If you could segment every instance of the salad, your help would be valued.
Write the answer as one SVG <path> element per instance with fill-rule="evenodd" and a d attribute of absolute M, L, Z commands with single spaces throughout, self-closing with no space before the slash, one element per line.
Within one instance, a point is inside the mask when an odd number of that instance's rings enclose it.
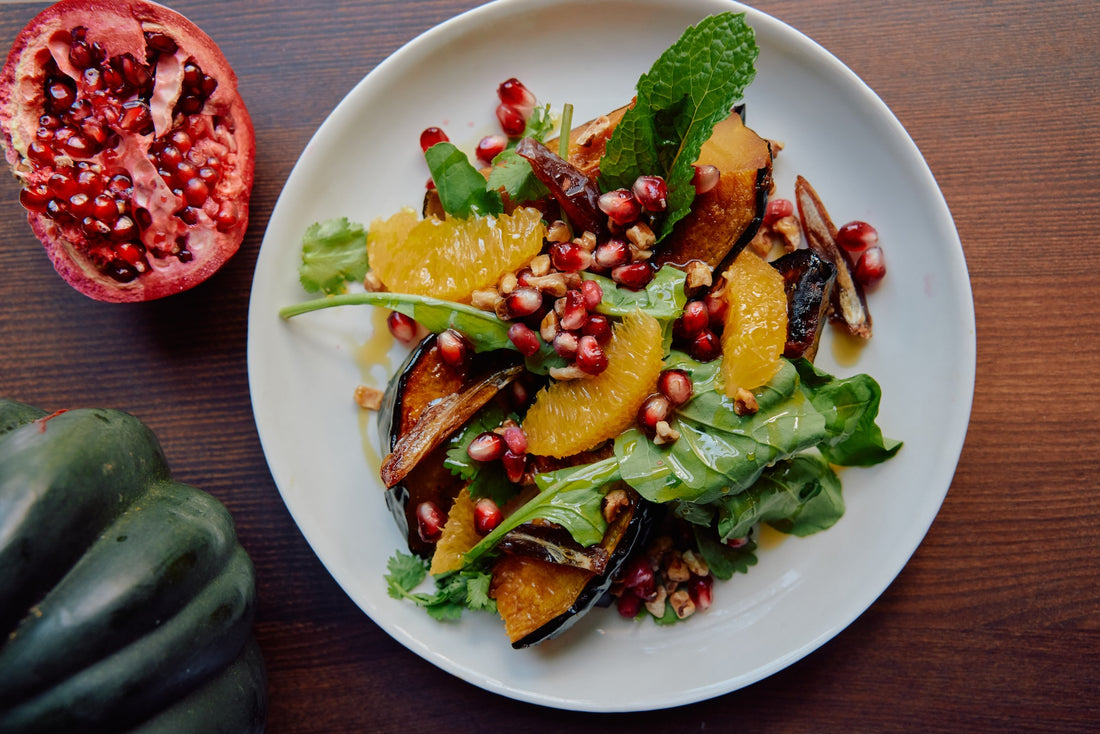
<path fill-rule="evenodd" d="M 283 308 L 286 319 L 320 308 L 366 304 L 391 309 L 389 329 L 412 350 L 385 393 L 359 388 L 360 404 L 378 410 L 387 454 L 381 470 L 387 501 L 410 544 L 389 562 L 388 590 L 445 620 L 470 609 L 499 612 L 512 645 L 523 648 L 559 634 L 593 607 L 612 600 L 621 615 L 672 624 L 706 610 L 716 592 L 713 582 L 752 567 L 762 526 L 798 536 L 828 529 L 845 510 L 835 467 L 876 464 L 895 455 L 901 444 L 884 437 L 875 422 L 881 392 L 870 375 L 837 379 L 814 367 L 813 358 L 827 318 L 859 339 L 871 338 L 871 321 L 864 290 L 886 272 L 873 227 L 860 222 L 836 228 L 808 181 L 798 180 L 793 203 L 772 192 L 771 164 L 780 147 L 747 127 L 740 99 L 754 75 L 756 42 L 742 15 L 723 12 L 688 29 L 639 80 L 634 101 L 577 127 L 567 104 L 557 111 L 512 78 L 498 88 L 500 133 L 486 137 L 469 157 L 435 127 L 420 135 L 430 181 L 419 213 L 410 207 L 363 227 L 345 218 L 313 224 L 303 240 L 302 287 L 324 297 Z M 430 574 L 435 589 L 418 591 Z"/>

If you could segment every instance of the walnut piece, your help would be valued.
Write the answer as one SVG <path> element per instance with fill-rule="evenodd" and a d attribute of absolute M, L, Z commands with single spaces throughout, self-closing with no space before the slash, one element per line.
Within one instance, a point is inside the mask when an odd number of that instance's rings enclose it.
<path fill-rule="evenodd" d="M 354 400 L 360 408 L 376 411 L 380 409 L 385 391 L 363 385 L 358 385 L 354 391 Z"/>

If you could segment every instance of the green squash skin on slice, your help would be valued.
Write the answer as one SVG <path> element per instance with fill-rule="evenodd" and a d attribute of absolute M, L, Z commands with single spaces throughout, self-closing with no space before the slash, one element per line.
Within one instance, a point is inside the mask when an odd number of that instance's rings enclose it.
<path fill-rule="evenodd" d="M 86 409 L 51 414 L 0 398 L 0 612 L 7 620 L 0 648 L 0 734 L 16 732 L 261 732 L 267 717 L 266 672 L 251 630 L 255 604 L 255 580 L 252 562 L 238 541 L 231 516 L 219 500 L 197 489 L 170 480 L 164 453 L 152 432 L 134 417 L 117 411 Z"/>

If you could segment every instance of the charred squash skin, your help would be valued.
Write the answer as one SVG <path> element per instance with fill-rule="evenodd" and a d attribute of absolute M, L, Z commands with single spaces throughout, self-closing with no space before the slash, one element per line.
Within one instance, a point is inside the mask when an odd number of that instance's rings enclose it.
<path fill-rule="evenodd" d="M 151 431 L 131 415 L 111 410 L 75 410 L 51 415 L 18 403 L 0 400 L 0 509 L 0 566 L 0 609 L 4 643 L 0 650 L 0 732 L 262 732 L 266 715 L 266 679 L 263 662 L 251 634 L 255 592 L 253 565 L 237 540 L 233 522 L 223 505 L 207 493 L 171 480 L 163 452 Z"/>

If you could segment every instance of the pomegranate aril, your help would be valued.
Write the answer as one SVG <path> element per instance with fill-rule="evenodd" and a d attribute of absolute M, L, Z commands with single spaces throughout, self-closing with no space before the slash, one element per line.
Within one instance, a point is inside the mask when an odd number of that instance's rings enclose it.
<path fill-rule="evenodd" d="M 207 199 L 209 195 L 209 186 L 200 178 L 196 177 L 189 180 L 184 184 L 183 192 L 185 200 L 192 206 L 201 206 Z"/>
<path fill-rule="evenodd" d="M 26 188 L 20 190 L 19 197 L 20 204 L 29 211 L 44 212 L 47 204 L 50 200 L 51 196 L 47 186 L 41 183 L 39 184 L 33 184 Z"/>
<path fill-rule="evenodd" d="M 507 145 L 507 138 L 503 135 L 496 134 L 483 137 L 479 142 L 476 149 L 476 154 L 479 159 L 486 163 L 491 163 L 496 156 L 503 152 Z"/>
<path fill-rule="evenodd" d="M 588 316 L 584 297 L 581 291 L 571 289 L 567 291 L 565 295 L 557 302 L 562 304 L 561 310 L 558 315 L 560 328 L 566 331 L 575 331 L 581 329 L 587 320 Z"/>
<path fill-rule="evenodd" d="M 640 261 L 623 265 L 613 269 L 611 275 L 612 280 L 630 290 L 641 290 L 652 280 L 654 270 L 646 262 Z"/>
<path fill-rule="evenodd" d="M 703 299 L 709 318 L 709 324 L 711 329 L 720 329 L 724 323 L 725 316 L 728 310 L 728 303 L 722 295 L 718 294 L 709 294 Z"/>
<path fill-rule="evenodd" d="M 172 145 L 166 145 L 160 152 L 157 157 L 159 162 L 162 166 L 171 167 L 179 165 L 184 159 L 182 152 L 176 147 Z"/>
<path fill-rule="evenodd" d="M 502 103 L 496 108 L 496 115 L 501 128 L 506 135 L 510 137 L 517 137 L 523 134 L 526 127 L 526 115 L 520 110 L 508 104 Z"/>
<path fill-rule="evenodd" d="M 672 410 L 672 405 L 668 398 L 658 392 L 647 397 L 639 408 L 637 415 L 637 422 L 650 436 L 656 432 L 657 423 L 668 420 Z"/>
<path fill-rule="evenodd" d="M 647 589 L 655 584 L 655 573 L 646 555 L 636 555 L 628 561 L 623 570 L 621 578 L 621 582 L 626 589 L 634 589 L 638 588 Z"/>
<path fill-rule="evenodd" d="M 579 337 L 572 333 L 565 331 L 561 331 L 553 339 L 552 346 L 555 352 L 564 359 L 569 360 L 574 359 L 579 348 Z"/>
<path fill-rule="evenodd" d="M 693 576 L 688 583 L 688 591 L 690 596 L 696 607 L 700 611 L 704 610 L 710 607 L 713 601 L 713 577 L 709 575 L 705 576 Z"/>
<path fill-rule="evenodd" d="M 576 272 L 588 269 L 592 261 L 592 254 L 575 242 L 565 242 L 561 243 L 554 243 L 551 247 L 549 252 L 553 266 L 558 270 L 564 272 Z"/>
<path fill-rule="evenodd" d="M 763 219 L 764 225 L 771 225 L 784 218 L 794 215 L 794 205 L 790 200 L 782 198 L 775 198 L 768 201 Z"/>
<path fill-rule="evenodd" d="M 437 347 L 439 348 L 440 356 L 445 363 L 454 369 L 462 371 L 468 364 L 471 357 L 472 348 L 466 338 L 459 332 L 453 329 L 448 329 L 439 333 L 437 337 Z"/>
<path fill-rule="evenodd" d="M 507 449 L 501 458 L 508 480 L 514 483 L 520 483 L 526 472 L 526 455 L 517 454 Z"/>
<path fill-rule="evenodd" d="M 859 253 L 870 247 L 876 246 L 880 240 L 877 230 L 871 225 L 862 221 L 853 221 L 845 224 L 838 229 L 836 236 L 837 243 L 846 250 L 852 253 Z"/>
<path fill-rule="evenodd" d="M 721 341 L 715 333 L 709 329 L 704 329 L 691 340 L 688 351 L 691 356 L 698 361 L 703 362 L 712 361 L 722 354 L 722 350 Z"/>
<path fill-rule="evenodd" d="M 659 392 L 667 398 L 673 407 L 678 407 L 686 403 L 691 399 L 693 392 L 693 383 L 691 377 L 685 370 L 677 369 L 671 369 L 660 372 L 657 385 Z"/>
<path fill-rule="evenodd" d="M 509 105 L 528 115 L 537 103 L 537 98 L 523 83 L 513 77 L 500 84 L 497 91 L 498 97 L 502 103 Z"/>
<path fill-rule="evenodd" d="M 598 205 L 601 211 L 614 223 L 621 226 L 625 226 L 637 221 L 641 214 L 642 208 L 641 204 L 631 191 L 624 189 L 617 189 L 602 194 L 598 200 Z"/>
<path fill-rule="evenodd" d="M 468 444 L 467 453 L 471 459 L 481 462 L 497 461 L 501 459 L 507 447 L 502 436 L 491 431 L 480 433 Z"/>
<path fill-rule="evenodd" d="M 154 31 L 146 31 L 144 34 L 147 44 L 154 50 L 160 53 L 167 54 L 173 54 L 178 50 L 178 46 L 174 40 L 166 34 Z"/>
<path fill-rule="evenodd" d="M 693 338 L 709 326 L 710 318 L 707 308 L 703 301 L 693 300 L 686 303 L 682 314 L 677 321 L 675 325 L 678 335 L 687 338 Z"/>
<path fill-rule="evenodd" d="M 47 99 L 52 109 L 60 111 L 69 108 L 76 99 L 76 90 L 74 85 L 69 80 L 65 79 L 51 78 L 46 81 L 46 86 L 45 90 Z"/>
<path fill-rule="evenodd" d="M 594 336 L 585 335 L 580 338 L 575 359 L 576 366 L 590 375 L 597 375 L 605 371 L 608 365 L 608 358 L 599 343 Z"/>
<path fill-rule="evenodd" d="M 526 454 L 528 446 L 527 436 L 525 432 L 520 426 L 514 425 L 508 425 L 500 433 L 509 451 L 518 456 Z"/>
<path fill-rule="evenodd" d="M 125 260 L 132 265 L 137 265 L 143 258 L 141 250 L 135 245 L 131 243 L 123 243 L 115 246 L 115 251 Z"/>
<path fill-rule="evenodd" d="M 668 204 L 668 191 L 666 182 L 660 176 L 644 175 L 636 179 L 631 190 L 634 196 L 646 211 L 655 212 L 665 211 Z"/>
<path fill-rule="evenodd" d="M 424 501 L 419 504 L 416 509 L 417 529 L 420 539 L 426 543 L 436 543 L 442 535 L 443 528 L 446 521 L 446 516 L 434 502 Z"/>
<path fill-rule="evenodd" d="M 482 497 L 477 500 L 474 507 L 474 528 L 476 533 L 483 536 L 486 535 L 499 526 L 503 519 L 503 515 L 498 505 L 491 499 L 487 497 Z"/>
<path fill-rule="evenodd" d="M 542 294 L 535 288 L 527 286 L 517 288 L 505 297 L 503 304 L 508 319 L 521 319 L 537 312 L 542 307 Z"/>
<path fill-rule="evenodd" d="M 589 311 L 594 311 L 601 303 L 603 299 L 603 290 L 601 285 L 597 282 L 593 280 L 586 280 L 582 283 L 581 290 L 585 308 Z"/>
<path fill-rule="evenodd" d="M 391 334 L 399 341 L 407 345 L 414 343 L 417 339 L 419 328 L 418 323 L 411 317 L 393 310 L 387 317 L 387 325 Z"/>
<path fill-rule="evenodd" d="M 541 343 L 537 334 L 529 327 L 525 324 L 520 322 L 516 322 L 509 327 L 508 334 L 509 339 L 520 353 L 529 357 L 537 353 L 541 347 Z"/>
<path fill-rule="evenodd" d="M 618 599 L 616 603 L 616 609 L 621 616 L 627 619 L 633 619 L 640 613 L 643 602 L 636 594 L 628 590 L 623 593 Z"/>
<path fill-rule="evenodd" d="M 610 270 L 630 262 L 631 254 L 628 242 L 621 239 L 613 238 L 597 246 L 594 252 L 593 258 L 595 265 L 604 270 Z"/>
<path fill-rule="evenodd" d="M 118 218 L 112 227 L 111 234 L 112 239 L 118 241 L 130 240 L 136 238 L 138 234 L 138 229 L 136 224 L 129 216 L 123 215 Z"/>
<path fill-rule="evenodd" d="M 108 222 L 113 222 L 119 215 L 118 206 L 115 199 L 105 194 L 100 194 L 94 197 L 92 211 L 94 216 L 98 219 Z"/>
<path fill-rule="evenodd" d="M 78 134 L 73 134 L 64 143 L 62 147 L 64 152 L 75 158 L 86 158 L 93 154 L 96 148 L 90 141 L 82 135 Z"/>
<path fill-rule="evenodd" d="M 720 180 L 720 171 L 716 166 L 709 165 L 695 165 L 693 173 L 692 184 L 697 195 L 702 195 L 707 193 L 714 189 L 718 184 Z"/>
<path fill-rule="evenodd" d="M 419 139 L 420 148 L 425 152 L 434 145 L 443 142 L 449 142 L 449 138 L 445 132 L 439 127 L 432 126 L 427 128 L 421 132 Z"/>
<path fill-rule="evenodd" d="M 582 335 L 593 336 L 601 346 L 605 345 L 611 340 L 612 332 L 609 318 L 606 315 L 595 313 L 589 315 L 582 329 Z"/>
<path fill-rule="evenodd" d="M 882 249 L 876 245 L 867 248 L 859 258 L 856 264 L 854 274 L 857 280 L 864 286 L 871 286 L 876 284 L 886 275 L 886 269 L 884 255 Z"/>
<path fill-rule="evenodd" d="M 27 156 L 33 162 L 45 166 L 52 166 L 55 161 L 55 156 L 51 148 L 41 142 L 36 140 L 31 142 L 28 146 Z"/>

